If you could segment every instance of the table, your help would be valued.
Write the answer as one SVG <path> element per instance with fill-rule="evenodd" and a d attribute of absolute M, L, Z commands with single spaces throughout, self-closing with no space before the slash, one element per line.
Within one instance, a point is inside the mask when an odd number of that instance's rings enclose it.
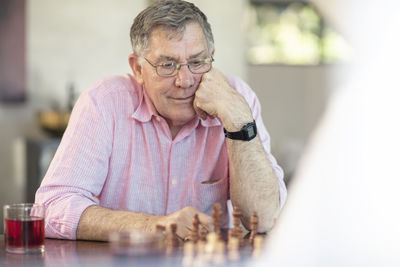
<path fill-rule="evenodd" d="M 53 239 L 45 239 L 45 252 L 42 254 L 33 254 L 23 255 L 6 253 L 4 243 L 4 235 L 0 235 L 0 266 L 94 266 L 98 267 L 103 266 L 182 266 L 183 252 L 173 254 L 168 256 L 164 254 L 147 256 L 118 255 L 112 251 L 110 243 L 106 242 L 84 241 L 63 240 Z M 247 263 L 250 257 L 243 257 L 237 262 L 227 262 L 222 266 L 243 266 L 246 261 Z"/>

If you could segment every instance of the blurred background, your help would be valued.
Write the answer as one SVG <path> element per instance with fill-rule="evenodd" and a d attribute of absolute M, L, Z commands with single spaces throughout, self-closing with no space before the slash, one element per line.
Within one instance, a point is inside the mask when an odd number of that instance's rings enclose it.
<path fill-rule="evenodd" d="M 70 111 L 80 93 L 101 77 L 130 72 L 127 56 L 131 53 L 129 30 L 135 16 L 152 1 L 146 0 L 73 0 L 65 1 L 43 0 L 1 0 L 0 6 L 0 205 L 19 202 L 32 202 L 36 191 L 56 150 L 69 116 Z M 192 0 L 207 15 L 214 34 L 216 51 L 215 56 L 215 66 L 227 74 L 239 76 L 249 83 L 260 99 L 264 122 L 271 136 L 272 151 L 285 172 L 285 180 L 289 186 L 300 156 L 332 93 L 344 80 L 339 78 L 349 67 L 354 52 L 338 26 L 330 20 L 330 13 L 321 13 L 319 4 L 301 1 L 237 0 Z M 0 223 L 3 232 L 2 217 Z"/>

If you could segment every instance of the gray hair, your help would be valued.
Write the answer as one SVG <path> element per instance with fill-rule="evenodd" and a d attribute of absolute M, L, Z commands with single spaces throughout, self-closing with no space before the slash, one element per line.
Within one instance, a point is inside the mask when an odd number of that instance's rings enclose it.
<path fill-rule="evenodd" d="M 130 31 L 130 36 L 133 50 L 135 54 L 140 56 L 144 54 L 149 47 L 149 41 L 152 30 L 159 26 L 171 31 L 174 37 L 180 37 L 184 33 L 186 24 L 194 22 L 198 23 L 201 27 L 207 41 L 209 52 L 214 51 L 214 40 L 210 24 L 208 23 L 206 15 L 192 3 L 180 0 L 163 0 L 155 3 L 145 9 L 135 18 Z"/>

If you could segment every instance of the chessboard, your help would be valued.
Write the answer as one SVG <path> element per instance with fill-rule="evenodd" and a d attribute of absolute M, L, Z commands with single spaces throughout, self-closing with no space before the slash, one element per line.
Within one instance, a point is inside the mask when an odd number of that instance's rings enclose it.
<path fill-rule="evenodd" d="M 111 238 L 110 240 L 114 247 L 114 253 L 118 255 L 127 256 L 159 258 L 162 260 L 168 259 L 174 262 L 180 262 L 182 266 L 190 266 L 217 265 L 226 264 L 230 262 L 243 262 L 244 260 L 255 259 L 259 257 L 262 251 L 266 235 L 257 233 L 258 223 L 258 217 L 256 213 L 252 214 L 250 232 L 246 233 L 241 223 L 241 211 L 235 206 L 233 210 L 233 229 L 225 229 L 220 227 L 222 214 L 220 203 L 215 203 L 212 212 L 213 224 L 212 229 L 209 231 L 202 225 L 197 214 L 193 218 L 193 224 L 189 236 L 184 239 L 180 238 L 177 234 L 177 224 L 172 224 L 167 227 L 158 225 L 155 235 L 148 235 L 138 232 L 134 232 L 130 233 L 126 236 L 119 235 Z"/>

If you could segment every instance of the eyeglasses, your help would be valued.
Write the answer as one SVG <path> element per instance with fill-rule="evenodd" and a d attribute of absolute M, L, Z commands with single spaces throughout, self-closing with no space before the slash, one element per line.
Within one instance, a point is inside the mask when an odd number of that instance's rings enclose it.
<path fill-rule="evenodd" d="M 211 67 L 212 67 L 212 63 L 214 60 L 212 57 L 200 60 L 193 60 L 187 63 L 179 63 L 172 61 L 167 61 L 160 64 L 156 65 L 152 63 L 146 58 L 144 56 L 144 58 L 152 67 L 156 69 L 156 73 L 160 76 L 163 77 L 171 77 L 176 75 L 182 66 L 188 66 L 189 71 L 194 74 L 202 74 L 207 72 L 210 71 Z"/>

